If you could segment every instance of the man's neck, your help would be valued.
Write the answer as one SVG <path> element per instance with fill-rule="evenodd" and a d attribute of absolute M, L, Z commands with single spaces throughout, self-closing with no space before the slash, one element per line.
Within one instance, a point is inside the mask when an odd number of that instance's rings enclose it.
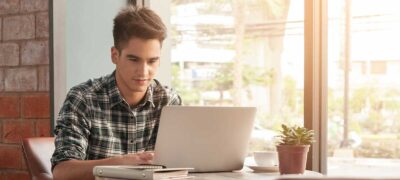
<path fill-rule="evenodd" d="M 145 97 L 146 93 L 146 91 L 144 92 L 133 92 L 129 91 L 128 87 L 126 87 L 118 82 L 118 78 L 116 78 L 117 82 L 117 87 L 119 90 L 122 96 L 129 105 L 129 106 L 133 107 L 139 104 L 144 97 Z"/>
<path fill-rule="evenodd" d="M 126 94 L 121 91 L 122 95 L 129 105 L 129 106 L 133 107 L 138 105 L 145 96 L 146 92 L 142 92 L 128 93 Z"/>

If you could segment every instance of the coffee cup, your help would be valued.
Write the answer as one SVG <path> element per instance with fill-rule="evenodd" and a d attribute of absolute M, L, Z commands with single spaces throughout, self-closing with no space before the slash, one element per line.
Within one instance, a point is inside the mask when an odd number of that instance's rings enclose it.
<path fill-rule="evenodd" d="M 272 166 L 277 166 L 278 164 L 278 156 L 276 151 L 255 151 L 257 152 L 253 152 L 254 156 L 254 160 L 255 160 L 257 166 L 267 167 Z"/>

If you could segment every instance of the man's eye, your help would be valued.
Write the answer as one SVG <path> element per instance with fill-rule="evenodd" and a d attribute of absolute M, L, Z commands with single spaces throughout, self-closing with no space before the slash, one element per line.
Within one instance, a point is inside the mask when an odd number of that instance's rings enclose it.
<path fill-rule="evenodd" d="M 138 60 L 139 59 L 133 58 L 129 58 L 130 61 L 137 62 Z"/>
<path fill-rule="evenodd" d="M 156 63 L 158 60 L 150 60 L 149 63 L 152 64 Z"/>

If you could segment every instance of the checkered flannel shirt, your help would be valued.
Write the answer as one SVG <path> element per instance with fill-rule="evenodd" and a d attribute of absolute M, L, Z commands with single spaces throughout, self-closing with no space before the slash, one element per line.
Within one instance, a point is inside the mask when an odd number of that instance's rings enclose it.
<path fill-rule="evenodd" d="M 59 114 L 57 121 L 57 125 L 54 131 L 56 135 L 55 144 L 56 149 L 51 159 L 52 169 L 57 164 L 62 161 L 74 159 L 81 160 L 92 160 L 105 158 L 123 154 L 141 152 L 154 149 L 161 110 L 165 105 L 181 105 L 181 99 L 174 91 L 166 87 L 161 86 L 157 80 L 153 80 L 148 88 L 144 99 L 134 108 L 130 107 L 121 95 L 116 85 L 115 73 L 93 80 L 88 81 L 72 88 L 69 92 Z"/>

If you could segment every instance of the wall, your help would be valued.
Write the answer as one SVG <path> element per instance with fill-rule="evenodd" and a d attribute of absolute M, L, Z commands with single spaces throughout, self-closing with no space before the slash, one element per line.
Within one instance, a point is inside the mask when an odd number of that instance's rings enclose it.
<path fill-rule="evenodd" d="M 112 32 L 113 24 L 113 19 L 120 9 L 126 5 L 126 1 L 124 0 L 71 0 L 66 0 L 66 57 L 66 69 L 67 90 L 74 86 L 93 78 L 97 78 L 112 73 L 116 66 L 112 63 L 110 56 L 110 50 L 113 45 L 113 36 Z"/>
<path fill-rule="evenodd" d="M 0 0 L 0 136 L 0 179 L 29 179 L 29 174 L 22 153 L 20 144 L 22 139 L 27 137 L 44 136 L 50 136 L 49 105 L 49 45 L 48 41 L 49 37 L 48 0 Z"/>

